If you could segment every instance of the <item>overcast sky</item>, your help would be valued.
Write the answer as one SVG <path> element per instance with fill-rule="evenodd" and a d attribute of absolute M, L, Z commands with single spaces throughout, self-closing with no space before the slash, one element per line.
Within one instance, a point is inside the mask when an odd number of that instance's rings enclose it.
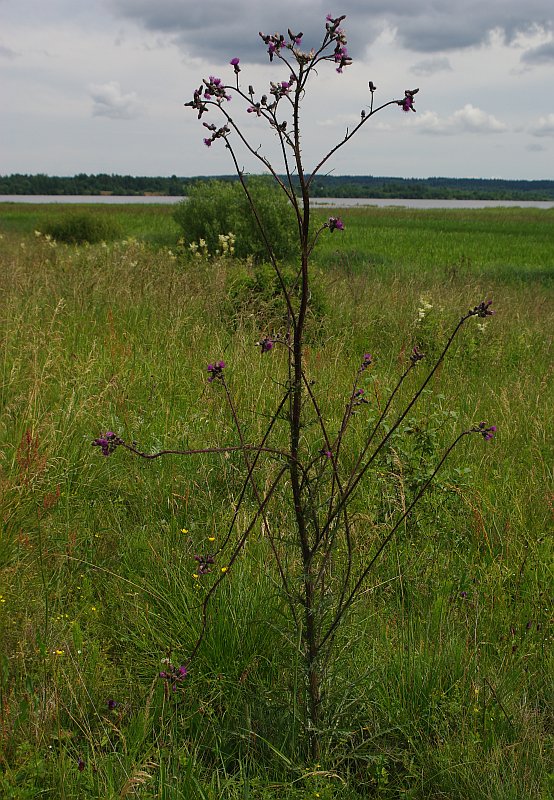
<path fill-rule="evenodd" d="M 303 31 L 302 51 L 317 45 L 323 35 L 326 13 L 347 14 L 344 26 L 353 63 L 339 75 L 332 64 L 324 64 L 309 86 L 304 107 L 303 148 L 307 169 L 341 138 L 368 105 L 368 79 L 377 84 L 376 104 L 404 96 L 404 90 L 419 87 L 414 115 L 392 106 L 373 118 L 329 165 L 335 175 L 362 174 L 420 177 L 436 176 L 537 179 L 554 179 L 554 0 L 344 0 L 337 8 L 315 0 L 282 0 L 278 3 L 251 0 L 0 0 L 0 175 L 16 172 L 61 175 L 99 172 L 142 175 L 230 174 L 234 169 L 220 140 L 208 149 L 203 143 L 206 133 L 193 110 L 183 107 L 203 78 L 213 74 L 233 83 L 232 57 L 240 57 L 242 84 L 253 84 L 259 95 L 268 90 L 270 80 L 286 80 L 289 72 L 278 62 L 270 63 L 259 33 Z M 254 145 L 275 154 L 274 138 L 237 97 L 226 105 Z M 245 155 L 240 163 L 248 170 L 259 171 Z M 214 111 L 202 119 L 219 123 Z"/>

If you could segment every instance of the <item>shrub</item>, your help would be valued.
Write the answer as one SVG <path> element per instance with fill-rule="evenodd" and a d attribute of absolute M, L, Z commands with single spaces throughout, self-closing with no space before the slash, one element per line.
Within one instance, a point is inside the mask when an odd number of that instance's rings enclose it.
<path fill-rule="evenodd" d="M 264 263 L 250 267 L 246 264 L 232 272 L 227 292 L 226 312 L 233 320 L 252 318 L 261 330 L 270 330 L 284 332 L 287 324 L 287 307 L 279 280 L 271 264 Z M 313 272 L 311 286 L 311 302 L 307 312 L 310 331 L 312 335 L 322 327 L 327 310 L 324 289 L 319 275 Z M 296 269 L 285 267 L 280 271 L 283 281 L 295 306 L 300 302 L 301 288 Z"/>
<path fill-rule="evenodd" d="M 219 246 L 218 235 L 232 233 L 236 235 L 235 254 L 240 258 L 251 256 L 257 261 L 267 259 L 267 248 L 248 200 L 240 183 L 214 180 L 197 183 L 191 189 L 187 200 L 179 203 L 174 213 L 174 219 L 182 229 L 186 242 L 205 240 L 209 253 L 215 253 Z M 247 185 L 261 222 L 271 244 L 275 257 L 281 261 L 291 257 L 295 251 L 296 221 L 287 199 L 270 178 L 260 176 L 247 179 Z"/>
<path fill-rule="evenodd" d="M 70 244 L 97 243 L 103 241 L 112 241 L 122 234 L 118 224 L 112 219 L 84 213 L 76 213 L 70 212 L 58 219 L 53 219 L 46 223 L 43 233 L 52 236 L 56 241 Z"/>

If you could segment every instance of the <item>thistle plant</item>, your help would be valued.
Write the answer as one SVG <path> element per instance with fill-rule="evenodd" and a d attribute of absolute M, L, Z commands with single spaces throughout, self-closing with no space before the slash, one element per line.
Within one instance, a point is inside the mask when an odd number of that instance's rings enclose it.
<path fill-rule="evenodd" d="M 228 407 L 236 435 L 234 444 L 188 449 L 168 449 L 149 454 L 112 431 L 93 441 L 107 457 L 120 447 L 146 460 L 166 456 L 240 452 L 244 463 L 244 477 L 226 533 L 215 552 L 195 554 L 195 577 L 205 582 L 206 589 L 201 605 L 201 632 L 182 666 L 165 670 L 162 677 L 175 688 L 192 669 L 209 621 L 209 603 L 223 580 L 232 580 L 234 563 L 244 554 L 248 538 L 260 531 L 267 539 L 273 557 L 296 640 L 300 642 L 304 667 L 305 732 L 308 755 L 317 760 L 326 713 L 323 689 L 332 659 L 337 632 L 355 603 L 379 557 L 424 494 L 449 455 L 466 436 L 477 434 L 490 441 L 497 428 L 481 421 L 460 432 L 372 552 L 363 556 L 358 545 L 360 533 L 352 503 L 361 486 L 371 480 L 373 466 L 435 375 L 462 327 L 473 317 L 484 318 L 493 314 L 490 300 L 477 303 L 461 316 L 436 358 L 399 411 L 396 403 L 412 372 L 422 369 L 424 354 L 414 347 L 386 402 L 364 434 L 362 445 L 353 457 L 349 437 L 353 421 L 368 403 L 362 383 L 374 364 L 371 353 L 361 354 L 349 387 L 345 391 L 344 412 L 338 425 L 327 424 L 320 403 L 326 387 L 319 388 L 310 374 L 305 351 L 306 320 L 310 304 L 310 261 L 321 235 L 344 235 L 345 225 L 340 217 L 332 216 L 316 230 L 311 216 L 310 191 L 314 181 L 335 153 L 366 127 L 373 116 L 391 106 L 414 113 L 417 89 L 405 90 L 400 97 L 376 104 L 377 86 L 369 80 L 367 106 L 361 110 L 358 123 L 333 147 L 307 168 L 301 148 L 302 103 L 311 81 L 330 66 L 340 74 L 352 63 L 343 26 L 344 16 L 327 16 L 321 44 L 305 52 L 302 48 L 303 33 L 260 35 L 271 63 L 283 70 L 279 80 L 271 83 L 266 93 L 257 93 L 253 86 L 242 86 L 240 58 L 230 58 L 231 81 L 211 75 L 203 80 L 188 103 L 205 129 L 205 146 L 226 148 L 256 220 L 283 295 L 286 317 L 279 333 L 262 332 L 256 345 L 262 358 L 275 359 L 275 407 L 259 442 L 248 441 L 232 391 L 232 366 L 220 359 L 206 366 L 206 378 L 211 391 L 220 392 Z M 295 285 L 291 288 L 272 249 L 271 231 L 264 229 L 238 158 L 244 149 L 270 174 L 287 198 L 296 219 L 297 253 Z M 274 132 L 282 159 L 278 168 L 248 139 L 239 122 L 247 113 Z M 291 530 L 277 539 L 269 522 L 270 512 L 278 503 L 290 510 Z M 239 522 L 245 499 L 254 500 L 255 510 L 247 523 Z M 287 426 L 287 447 L 280 446 L 276 431 Z"/>

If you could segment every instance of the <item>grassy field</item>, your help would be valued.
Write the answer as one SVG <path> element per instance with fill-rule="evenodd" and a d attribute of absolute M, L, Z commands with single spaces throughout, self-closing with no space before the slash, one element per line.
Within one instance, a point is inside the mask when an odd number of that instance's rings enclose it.
<path fill-rule="evenodd" d="M 225 358 L 228 379 L 249 438 L 259 436 L 286 363 L 281 352 L 262 357 L 254 344 L 276 324 L 275 307 L 248 295 L 250 268 L 229 258 L 190 258 L 167 206 L 87 206 L 78 210 L 117 218 L 124 238 L 114 243 L 68 247 L 34 234 L 66 210 L 43 206 L 0 204 L 1 367 L 0 482 L 3 527 L 0 551 L 0 796 L 8 798 L 157 798 L 175 800 L 342 798 L 516 800 L 552 797 L 552 609 L 553 451 L 554 211 L 415 211 L 370 208 L 344 211 L 345 232 L 324 236 L 315 258 L 314 301 L 307 355 L 310 376 L 322 390 L 325 419 L 339 419 L 360 357 L 369 350 L 376 360 L 367 383 L 370 418 L 398 377 L 414 343 L 432 357 L 464 312 L 486 298 L 493 297 L 496 316 L 468 324 L 382 465 L 356 496 L 356 541 L 361 557 L 372 550 L 456 433 L 483 419 L 499 426 L 493 442 L 469 436 L 383 555 L 339 635 L 326 689 L 321 763 L 310 763 L 305 754 L 300 661 L 264 536 L 253 538 L 211 604 L 206 638 L 186 680 L 173 692 L 165 691 L 162 659 L 184 663 L 200 629 L 199 605 L 208 584 L 194 579 L 194 555 L 222 536 L 243 477 L 240 455 L 139 460 L 120 450 L 106 460 L 90 442 L 109 429 L 149 451 L 167 447 L 195 448 L 236 442 L 236 434 L 217 386 L 206 385 L 206 364 Z M 292 510 L 276 500 L 271 519 L 286 540 Z M 353 446 L 365 427 L 362 413 L 353 426 Z M 422 381 L 425 371 L 415 375 L 403 398 Z"/>

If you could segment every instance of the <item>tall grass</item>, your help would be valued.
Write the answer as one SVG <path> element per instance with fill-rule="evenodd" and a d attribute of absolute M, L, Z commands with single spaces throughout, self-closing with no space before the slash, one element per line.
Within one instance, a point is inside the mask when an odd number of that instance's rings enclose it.
<path fill-rule="evenodd" d="M 340 657 L 325 689 L 332 733 L 319 765 L 302 758 L 299 646 L 287 627 L 264 536 L 258 536 L 210 607 L 207 637 L 193 671 L 177 692 L 165 692 L 162 659 L 183 662 L 198 632 L 204 584 L 194 578 L 194 554 L 222 534 L 240 483 L 241 457 L 211 455 L 146 463 L 116 456 L 104 460 L 90 443 L 106 427 L 150 449 L 234 443 L 231 421 L 217 392 L 205 385 L 205 364 L 217 357 L 226 358 L 230 383 L 252 437 L 262 429 L 273 361 L 260 357 L 255 345 L 264 323 L 250 313 L 230 317 L 229 295 L 238 267 L 232 260 L 188 259 L 181 255 L 168 208 L 125 208 L 116 212 L 126 240 L 110 245 L 63 246 L 34 235 L 46 210 L 11 205 L 0 219 L 2 307 L 0 474 L 3 531 L 0 546 L 0 688 L 1 795 L 8 797 L 285 798 L 547 798 L 551 741 L 552 641 L 548 626 L 551 587 L 549 538 L 552 528 L 552 398 L 553 265 L 548 243 L 554 217 L 548 212 L 415 212 L 370 209 L 345 213 L 346 233 L 319 250 L 318 288 L 325 299 L 326 317 L 314 333 L 307 360 L 312 379 L 330 387 L 323 413 L 330 424 L 341 416 L 345 400 L 341 393 L 364 351 L 372 351 L 377 364 L 366 387 L 371 403 L 354 422 L 358 437 L 399 373 L 404 355 L 415 342 L 430 350 L 468 307 L 492 294 L 498 316 L 466 331 L 409 423 L 410 434 L 394 443 L 356 502 L 355 549 L 361 559 L 411 494 L 413 475 L 431 465 L 455 429 L 482 418 L 496 421 L 500 433 L 491 445 L 468 441 L 380 561 L 375 578 L 340 631 Z M 289 525 L 286 508 L 273 504 L 271 525 L 285 539 Z"/>

